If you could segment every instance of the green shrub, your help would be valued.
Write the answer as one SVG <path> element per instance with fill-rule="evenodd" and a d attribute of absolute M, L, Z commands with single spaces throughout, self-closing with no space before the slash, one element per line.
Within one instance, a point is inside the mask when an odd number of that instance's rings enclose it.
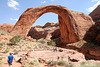
<path fill-rule="evenodd" d="M 0 67 L 3 67 L 3 62 L 4 61 L 0 60 Z"/>
<path fill-rule="evenodd" d="M 1 42 L 0 44 L 2 47 L 5 43 L 6 42 Z"/>
<path fill-rule="evenodd" d="M 19 41 L 20 43 L 21 37 L 22 36 L 15 36 L 11 39 L 10 40 L 11 44 L 17 44 Z"/>
<path fill-rule="evenodd" d="M 58 63 L 58 65 L 65 66 L 67 64 L 66 61 L 62 60 L 61 59 Z"/>
<path fill-rule="evenodd" d="M 14 54 L 14 55 L 18 54 L 19 51 L 15 51 Z"/>
<path fill-rule="evenodd" d="M 57 65 L 57 61 L 50 60 L 49 62 L 48 60 L 48 65 Z"/>
<path fill-rule="evenodd" d="M 52 40 L 51 40 L 46 43 L 51 46 L 56 46 L 56 43 Z"/>
<path fill-rule="evenodd" d="M 81 64 L 74 66 L 77 67 L 100 67 L 100 64 L 98 63 L 94 63 L 86 62 L 82 62 Z"/>
<path fill-rule="evenodd" d="M 11 50 L 7 49 L 3 52 L 6 53 L 7 53 Z"/>
<path fill-rule="evenodd" d="M 43 44 L 46 43 L 46 40 L 42 38 L 36 41 L 39 42 Z"/>
<path fill-rule="evenodd" d="M 1 35 L 4 35 L 2 32 Z"/>
<path fill-rule="evenodd" d="M 29 65 L 34 65 L 35 67 L 39 67 L 39 63 L 38 59 L 31 59 L 29 63 Z"/>
<path fill-rule="evenodd" d="M 0 57 L 0 62 L 2 59 L 2 57 Z"/>
<path fill-rule="evenodd" d="M 31 49 L 31 47 L 29 46 L 26 48 Z"/>

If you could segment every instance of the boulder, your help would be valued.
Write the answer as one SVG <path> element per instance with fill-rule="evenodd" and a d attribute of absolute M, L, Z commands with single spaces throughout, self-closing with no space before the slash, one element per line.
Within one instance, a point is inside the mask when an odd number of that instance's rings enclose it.
<path fill-rule="evenodd" d="M 11 32 L 14 26 L 13 24 L 9 24 L 5 23 L 7 24 L 2 24 L 0 27 L 1 27 L 0 30 L 5 30 L 3 31 Z"/>

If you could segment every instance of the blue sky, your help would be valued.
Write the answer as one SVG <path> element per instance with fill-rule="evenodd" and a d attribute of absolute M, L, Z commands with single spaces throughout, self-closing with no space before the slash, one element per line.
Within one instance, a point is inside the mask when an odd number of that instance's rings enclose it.
<path fill-rule="evenodd" d="M 100 0 L 0 0 L 0 24 L 8 23 L 15 24 L 16 24 L 17 21 L 23 12 L 28 8 L 32 8 L 44 5 L 55 5 L 53 4 L 57 5 L 61 5 L 66 7 L 70 10 L 81 12 L 86 13 L 84 14 L 88 14 L 99 5 L 100 5 Z M 43 25 L 47 22 L 58 22 L 58 15 L 54 13 L 48 13 L 44 14 L 39 18 L 37 20 L 33 25 L 35 26 L 36 25 Z"/>

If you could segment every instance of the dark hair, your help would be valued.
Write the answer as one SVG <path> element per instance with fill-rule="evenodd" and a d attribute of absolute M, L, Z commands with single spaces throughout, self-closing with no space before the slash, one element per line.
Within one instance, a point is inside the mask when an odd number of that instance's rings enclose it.
<path fill-rule="evenodd" d="M 12 53 L 8 53 L 11 55 L 12 55 Z"/>

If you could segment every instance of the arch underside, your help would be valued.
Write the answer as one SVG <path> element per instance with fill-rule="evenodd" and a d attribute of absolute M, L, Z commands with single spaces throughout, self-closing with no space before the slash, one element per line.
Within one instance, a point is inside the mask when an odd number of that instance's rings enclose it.
<path fill-rule="evenodd" d="M 61 37 L 61 42 L 66 43 L 77 42 L 79 40 L 77 26 L 75 25 L 76 23 L 74 18 L 69 10 L 65 7 L 58 5 L 46 5 L 48 6 L 43 6 L 32 8 L 27 9 L 20 17 L 18 21 L 14 27 L 11 33 L 13 35 L 19 35 L 23 36 L 23 37 L 27 35 L 29 30 L 30 30 L 31 27 L 40 16 L 46 13 L 51 12 L 58 14 L 59 25 L 61 34 L 60 39 Z"/>

